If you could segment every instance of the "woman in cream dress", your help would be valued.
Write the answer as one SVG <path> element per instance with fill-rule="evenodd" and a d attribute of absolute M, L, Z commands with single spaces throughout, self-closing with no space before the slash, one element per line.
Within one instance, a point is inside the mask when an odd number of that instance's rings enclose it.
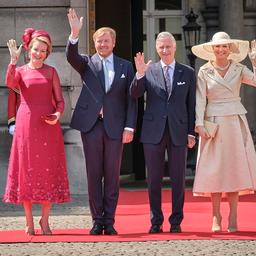
<path fill-rule="evenodd" d="M 213 37 L 211 42 L 206 43 L 192 47 L 193 52 L 196 56 L 209 61 L 199 69 L 196 99 L 196 130 L 199 134 L 200 138 L 197 165 L 193 190 L 194 196 L 207 196 L 211 197 L 212 203 L 212 212 L 213 218 L 212 231 L 215 232 L 221 231 L 221 220 L 220 205 L 222 196 L 227 196 L 230 209 L 228 221 L 228 231 L 233 232 L 237 231 L 237 207 L 239 195 L 253 193 L 256 189 L 256 156 L 254 146 L 245 114 L 248 113 L 241 102 L 240 93 L 241 83 L 246 84 L 256 87 L 256 57 L 251 50 L 249 54 L 251 59 L 254 73 L 244 65 L 239 63 L 247 56 L 249 49 L 249 42 L 240 40 L 232 40 L 226 32 L 217 32 Z M 204 119 L 213 122 L 218 125 L 217 131 L 214 137 L 210 136 L 204 124 Z"/>

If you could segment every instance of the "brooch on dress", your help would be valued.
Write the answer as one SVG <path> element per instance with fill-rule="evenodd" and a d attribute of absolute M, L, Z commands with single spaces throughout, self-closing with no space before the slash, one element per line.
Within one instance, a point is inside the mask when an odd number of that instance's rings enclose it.
<path fill-rule="evenodd" d="M 208 69 L 207 73 L 210 75 L 214 75 L 214 70 L 212 69 Z"/>

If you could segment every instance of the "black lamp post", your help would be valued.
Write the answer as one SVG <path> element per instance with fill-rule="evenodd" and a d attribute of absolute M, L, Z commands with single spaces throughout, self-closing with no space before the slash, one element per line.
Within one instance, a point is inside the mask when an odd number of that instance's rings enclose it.
<path fill-rule="evenodd" d="M 193 9 L 191 9 L 190 13 L 185 16 L 188 21 L 186 25 L 183 26 L 183 31 L 187 56 L 189 60 L 190 64 L 191 67 L 195 68 L 195 62 L 196 56 L 192 53 L 191 48 L 194 45 L 198 44 L 200 41 L 200 34 L 201 26 L 195 22 L 198 17 L 193 11 Z"/>

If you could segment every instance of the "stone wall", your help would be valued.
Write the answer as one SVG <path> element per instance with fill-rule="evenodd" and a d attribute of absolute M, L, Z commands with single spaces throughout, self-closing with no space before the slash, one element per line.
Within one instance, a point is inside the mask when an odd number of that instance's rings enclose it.
<path fill-rule="evenodd" d="M 0 22 L 1 26 L 0 41 L 0 149 L 0 195 L 3 193 L 11 141 L 11 137 L 7 132 L 7 90 L 4 83 L 5 73 L 9 60 L 9 53 L 6 44 L 7 40 L 12 38 L 16 39 L 18 43 L 21 43 L 21 36 L 25 28 L 30 27 L 46 29 L 51 35 L 53 42 L 53 52 L 47 60 L 47 63 L 54 66 L 57 70 L 60 77 L 62 89 L 66 104 L 65 111 L 61 120 L 64 137 L 71 190 L 71 194 L 87 194 L 87 187 L 85 171 L 85 164 L 80 136 L 78 132 L 69 128 L 69 123 L 76 101 L 81 89 L 81 81 L 79 76 L 70 66 L 66 61 L 65 52 L 65 47 L 67 39 L 69 35 L 69 24 L 66 16 L 68 8 L 73 7 L 77 10 L 79 16 L 84 16 L 84 28 L 81 32 L 79 40 L 79 48 L 80 52 L 85 52 L 92 51 L 92 43 L 90 48 L 88 42 L 88 35 L 93 32 L 95 24 L 95 14 L 93 8 L 95 0 L 0 0 Z M 201 42 L 208 41 L 210 36 L 217 30 L 219 30 L 219 13 L 218 6 L 219 0 L 183 0 L 184 5 L 184 13 L 188 13 L 191 7 L 198 16 L 199 14 L 198 23 L 202 26 L 201 35 Z M 256 7 L 255 0 L 246 0 L 244 14 L 244 33 L 245 39 L 250 40 L 255 37 L 256 31 Z M 248 118 L 251 129 L 256 131 L 256 117 L 255 112 L 256 106 L 255 99 L 256 89 L 248 87 L 242 90 L 243 101 L 248 111 Z M 228 15 L 236 16 L 236 11 L 232 12 L 227 8 L 226 11 Z M 197 68 L 203 64 L 202 60 L 197 59 Z M 21 65 L 24 63 L 22 55 L 18 64 Z M 90 3 L 90 11 L 88 11 L 87 3 Z M 90 13 L 90 20 L 88 17 L 87 13 Z M 187 22 L 184 17 L 184 24 Z"/>
<path fill-rule="evenodd" d="M 6 69 L 9 62 L 9 54 L 6 42 L 12 38 L 16 40 L 19 45 L 21 42 L 21 37 L 25 28 L 30 27 L 37 29 L 45 29 L 50 33 L 53 43 L 53 52 L 45 62 L 55 67 L 59 75 L 65 101 L 65 111 L 62 117 L 61 122 L 63 130 L 71 191 L 72 194 L 87 194 L 87 187 L 85 171 L 85 164 L 80 137 L 79 133 L 69 128 L 69 124 L 72 112 L 81 89 L 81 81 L 79 75 L 71 67 L 66 60 L 65 51 L 66 42 L 70 32 L 67 16 L 67 10 L 71 7 L 75 8 L 80 16 L 87 16 L 86 0 L 45 0 L 41 1 L 35 0 L 1 0 L 0 5 L 0 22 L 1 26 L 0 43 L 0 100 L 1 104 L 0 111 L 0 162 L 0 196 L 4 190 L 11 141 L 11 137 L 7 131 L 7 98 L 8 92 L 4 82 Z M 86 28 L 81 33 L 79 44 L 80 50 L 82 53 L 88 48 L 86 37 Z M 20 65 L 24 64 L 23 51 L 18 64 Z M 84 27 L 87 27 L 87 20 L 85 17 L 84 22 Z"/>

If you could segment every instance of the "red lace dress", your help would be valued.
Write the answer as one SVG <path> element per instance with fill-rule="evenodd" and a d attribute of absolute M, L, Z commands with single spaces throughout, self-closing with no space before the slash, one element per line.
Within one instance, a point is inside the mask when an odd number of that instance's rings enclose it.
<path fill-rule="evenodd" d="M 9 64 L 6 76 L 6 84 L 11 88 L 19 88 L 20 91 L 21 101 L 16 118 L 16 126 L 12 144 L 9 162 L 7 181 L 5 193 L 3 201 L 18 204 L 24 201 L 30 201 L 34 203 L 39 203 L 43 201 L 48 201 L 54 203 L 60 203 L 69 201 L 70 197 L 63 138 L 61 128 L 59 122 L 55 125 L 49 125 L 41 117 L 58 111 L 62 113 L 64 109 L 64 101 L 57 72 L 53 67 L 44 64 L 42 68 L 36 69 L 31 69 L 26 65 L 19 67 Z"/>

